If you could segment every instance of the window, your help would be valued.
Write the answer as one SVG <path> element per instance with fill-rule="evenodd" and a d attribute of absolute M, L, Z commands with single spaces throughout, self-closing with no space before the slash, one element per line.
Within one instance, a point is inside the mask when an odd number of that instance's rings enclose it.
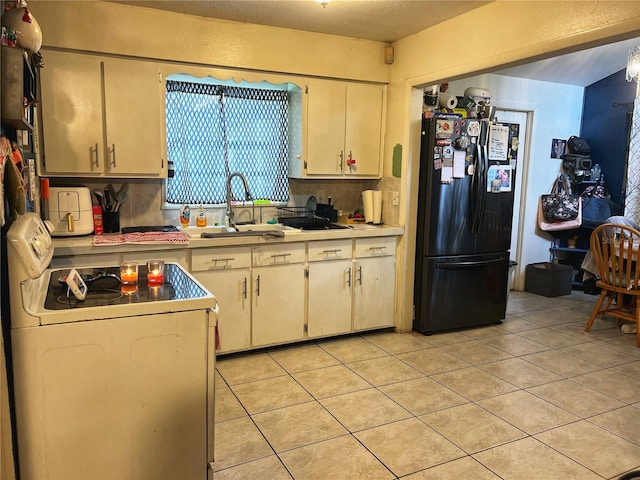
<path fill-rule="evenodd" d="M 221 204 L 226 202 L 226 179 L 230 173 L 240 172 L 245 175 L 253 198 L 287 203 L 289 195 L 288 188 L 289 112 L 287 86 L 266 88 L 248 88 L 244 86 L 228 85 L 232 82 L 203 83 L 196 81 L 188 81 L 168 79 L 166 85 L 166 121 L 168 158 L 174 174 L 167 179 L 166 199 L 168 204 Z M 244 200 L 244 192 L 238 181 L 232 184 L 234 199 Z"/>

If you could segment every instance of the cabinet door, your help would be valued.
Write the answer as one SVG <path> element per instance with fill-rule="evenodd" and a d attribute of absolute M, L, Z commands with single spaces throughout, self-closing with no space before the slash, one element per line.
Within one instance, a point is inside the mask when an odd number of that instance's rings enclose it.
<path fill-rule="evenodd" d="M 252 324 L 253 346 L 260 346 L 298 340 L 304 338 L 304 305 L 305 295 L 304 264 L 277 265 L 253 268 L 252 279 L 252 311 L 253 315 Z"/>
<path fill-rule="evenodd" d="M 377 85 L 355 84 L 348 84 L 346 95 L 345 159 L 352 158 L 356 163 L 350 166 L 345 161 L 344 173 L 348 175 L 359 176 L 380 176 L 382 125 L 382 116 L 384 87 Z"/>
<path fill-rule="evenodd" d="M 106 136 L 105 156 L 107 155 L 107 173 L 113 175 L 158 176 L 162 174 L 164 165 L 162 156 L 163 134 L 161 128 L 164 109 L 161 103 L 161 84 L 157 65 L 149 62 L 109 59 L 104 60 L 104 77 Z"/>
<path fill-rule="evenodd" d="M 342 170 L 344 163 L 344 145 L 346 92 L 344 83 L 331 81 L 311 80 L 309 84 L 306 134 L 307 138 L 307 175 L 325 175 L 329 176 L 342 175 Z"/>
<path fill-rule="evenodd" d="M 395 256 L 385 256 L 376 258 L 360 259 L 354 264 L 354 330 L 359 330 L 383 327 L 393 326 L 395 322 L 394 318 L 395 282 Z"/>
<path fill-rule="evenodd" d="M 49 175 L 77 175 L 135 177 L 156 177 L 164 175 L 166 168 L 162 153 L 164 149 L 163 117 L 164 113 L 160 78 L 157 65 L 147 62 L 103 58 L 95 56 L 49 51 L 44 53 L 46 65 L 41 74 L 44 148 L 43 171 Z"/>
<path fill-rule="evenodd" d="M 105 167 L 102 120 L 103 116 L 102 105 L 100 61 L 97 57 L 51 51 L 45 51 L 43 55 L 46 65 L 41 71 L 42 106 L 44 150 L 43 160 L 45 174 L 101 174 Z"/>
<path fill-rule="evenodd" d="M 352 263 L 350 259 L 346 260 L 315 262 L 309 264 L 308 324 L 308 337 L 314 337 L 351 332 L 351 285 Z"/>
<path fill-rule="evenodd" d="M 206 272 L 197 272 L 193 274 L 203 285 L 207 289 L 215 295 L 219 305 L 219 310 L 218 322 L 221 348 L 218 353 L 225 353 L 234 351 L 245 350 L 251 347 L 251 309 L 249 285 L 250 272 L 248 268 L 212 271 Z"/>

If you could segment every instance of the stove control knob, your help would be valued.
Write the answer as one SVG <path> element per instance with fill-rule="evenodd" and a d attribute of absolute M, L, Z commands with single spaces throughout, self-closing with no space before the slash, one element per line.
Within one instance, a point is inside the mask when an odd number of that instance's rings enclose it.
<path fill-rule="evenodd" d="M 51 238 L 48 234 L 43 232 L 44 233 L 39 234 L 37 238 L 37 241 L 41 242 L 43 246 L 47 249 L 50 248 L 52 241 L 51 243 Z"/>
<path fill-rule="evenodd" d="M 41 241 L 37 239 L 33 239 L 32 243 L 32 247 L 36 254 L 40 257 L 42 257 L 46 252 L 46 248 L 42 241 Z"/>

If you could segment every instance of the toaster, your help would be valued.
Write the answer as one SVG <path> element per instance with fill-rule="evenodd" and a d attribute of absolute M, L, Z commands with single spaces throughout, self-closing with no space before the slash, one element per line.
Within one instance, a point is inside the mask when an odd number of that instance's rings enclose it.
<path fill-rule="evenodd" d="M 49 199 L 48 218 L 53 224 L 54 229 L 51 233 L 52 236 L 71 236 L 84 235 L 93 233 L 93 215 L 91 193 L 88 187 L 49 187 Z"/>

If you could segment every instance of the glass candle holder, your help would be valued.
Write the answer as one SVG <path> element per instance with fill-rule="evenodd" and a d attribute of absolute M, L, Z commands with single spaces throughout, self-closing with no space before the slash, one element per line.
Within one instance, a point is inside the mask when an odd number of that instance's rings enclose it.
<path fill-rule="evenodd" d="M 148 287 L 149 297 L 151 299 L 154 301 L 157 301 L 162 299 L 162 294 L 163 286 L 159 285 L 155 285 L 155 286 L 150 284 Z"/>
<path fill-rule="evenodd" d="M 134 295 L 138 293 L 138 288 L 137 284 L 127 284 L 123 283 L 121 286 L 121 290 L 122 294 L 129 296 L 130 296 Z"/>
<path fill-rule="evenodd" d="M 122 285 L 136 285 L 138 281 L 138 264 L 135 262 L 125 262 L 120 265 L 120 277 Z"/>
<path fill-rule="evenodd" d="M 147 281 L 148 285 L 158 286 L 163 285 L 164 281 L 164 268 L 165 266 L 164 261 L 158 260 L 152 260 L 147 262 Z"/>
<path fill-rule="evenodd" d="M 123 296 L 125 301 L 131 304 L 134 303 L 138 303 L 139 299 L 139 294 L 138 285 L 128 285 L 122 284 L 120 290 Z"/>

